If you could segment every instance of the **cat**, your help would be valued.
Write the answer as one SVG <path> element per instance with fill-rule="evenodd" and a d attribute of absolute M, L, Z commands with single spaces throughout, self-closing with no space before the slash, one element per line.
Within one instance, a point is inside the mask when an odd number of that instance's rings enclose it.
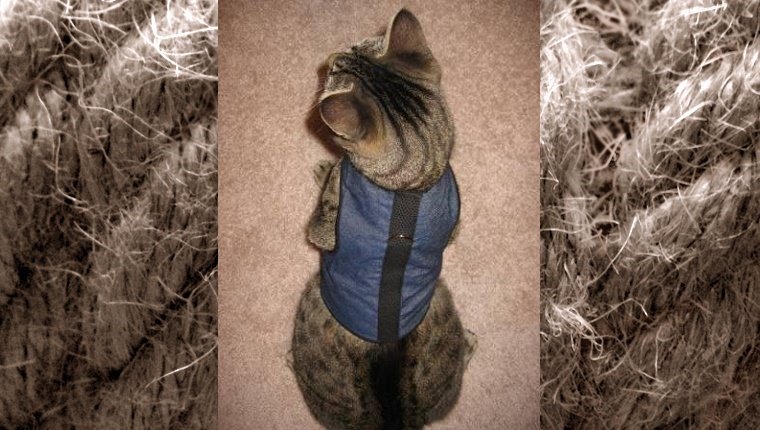
<path fill-rule="evenodd" d="M 476 347 L 476 336 L 463 328 L 447 286 L 439 278 L 442 249 L 452 240 L 458 227 L 459 193 L 448 160 L 454 140 L 454 126 L 440 87 L 441 69 L 428 46 L 418 19 L 404 8 L 395 15 L 384 34 L 364 40 L 346 52 L 332 54 L 327 61 L 327 75 L 319 102 L 320 118 L 331 131 L 335 144 L 345 152 L 338 162 L 319 165 L 316 172 L 322 188 L 321 200 L 308 226 L 308 240 L 322 251 L 322 270 L 311 279 L 301 297 L 296 316 L 290 362 L 305 400 L 315 418 L 330 429 L 418 429 L 448 413 L 459 396 L 463 372 Z"/>

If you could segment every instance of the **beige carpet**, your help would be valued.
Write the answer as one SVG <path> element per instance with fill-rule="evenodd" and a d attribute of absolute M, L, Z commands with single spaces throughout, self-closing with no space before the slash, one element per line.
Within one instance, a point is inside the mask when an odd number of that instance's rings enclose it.
<path fill-rule="evenodd" d="M 318 252 L 306 242 L 305 227 L 319 195 L 310 170 L 318 160 L 334 157 L 306 123 L 318 86 L 317 70 L 326 56 L 380 30 L 400 7 L 406 6 L 419 17 L 433 51 L 444 68 L 443 83 L 457 127 L 457 141 L 451 162 L 456 172 L 462 196 L 462 227 L 457 242 L 446 250 L 443 275 L 451 287 L 464 324 L 479 335 L 479 348 L 467 372 L 459 404 L 446 419 L 431 426 L 437 429 L 538 429 L 539 383 L 538 290 L 539 281 L 538 206 L 539 22 L 538 1 L 437 1 L 385 2 L 381 5 L 348 1 L 298 1 L 224 1 L 220 7 L 220 43 L 219 128 L 220 170 L 219 425 L 220 429 L 319 429 L 306 408 L 286 360 L 297 301 L 306 281 L 318 269 Z"/>

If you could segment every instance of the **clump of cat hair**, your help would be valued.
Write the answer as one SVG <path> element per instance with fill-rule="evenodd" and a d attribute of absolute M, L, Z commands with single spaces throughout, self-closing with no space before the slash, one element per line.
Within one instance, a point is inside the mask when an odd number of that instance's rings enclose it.
<path fill-rule="evenodd" d="M 760 383 L 755 376 L 760 368 L 760 223 L 760 42 L 760 3 L 716 0 L 600 2 L 587 0 L 545 2 L 542 9 L 541 90 L 541 375 L 542 428 L 668 428 L 695 427 L 756 428 L 760 421 Z"/>
<path fill-rule="evenodd" d="M 217 69 L 217 2 L 192 0 L 174 2 L 85 0 L 71 4 L 54 0 L 16 0 L 0 4 L 0 201 L 0 394 L 0 428 L 106 428 L 118 423 L 130 428 L 214 428 L 216 423 L 217 145 L 216 139 Z"/>

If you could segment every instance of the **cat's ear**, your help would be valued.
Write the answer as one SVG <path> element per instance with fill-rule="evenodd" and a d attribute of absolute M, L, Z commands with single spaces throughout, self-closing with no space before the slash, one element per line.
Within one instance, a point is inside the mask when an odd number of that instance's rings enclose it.
<path fill-rule="evenodd" d="M 361 100 L 354 90 L 352 89 L 348 91 L 330 94 L 323 98 L 319 103 L 320 114 L 324 122 L 335 134 L 348 141 L 354 143 L 359 143 L 368 138 L 373 131 L 374 127 L 372 112 L 366 101 Z"/>
<path fill-rule="evenodd" d="M 408 72 L 438 82 L 442 76 L 440 66 L 433 56 L 428 45 L 419 22 L 411 12 L 402 8 L 393 18 L 385 34 L 385 50 L 381 57 Z"/>

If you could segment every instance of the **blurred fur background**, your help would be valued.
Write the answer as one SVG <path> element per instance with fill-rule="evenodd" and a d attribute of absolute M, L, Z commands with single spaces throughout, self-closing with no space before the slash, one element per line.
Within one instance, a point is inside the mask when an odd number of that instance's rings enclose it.
<path fill-rule="evenodd" d="M 3 0 L 0 4 L 0 428 L 85 429 L 94 428 L 207 429 L 216 427 L 217 393 L 217 147 L 216 143 L 217 71 L 217 6 L 215 1 Z"/>
<path fill-rule="evenodd" d="M 760 217 L 760 3 L 756 0 L 632 0 L 559 2 L 546 0 L 542 5 L 541 170 L 541 241 L 542 245 L 541 312 L 542 428 L 711 428 L 760 429 Z"/>

